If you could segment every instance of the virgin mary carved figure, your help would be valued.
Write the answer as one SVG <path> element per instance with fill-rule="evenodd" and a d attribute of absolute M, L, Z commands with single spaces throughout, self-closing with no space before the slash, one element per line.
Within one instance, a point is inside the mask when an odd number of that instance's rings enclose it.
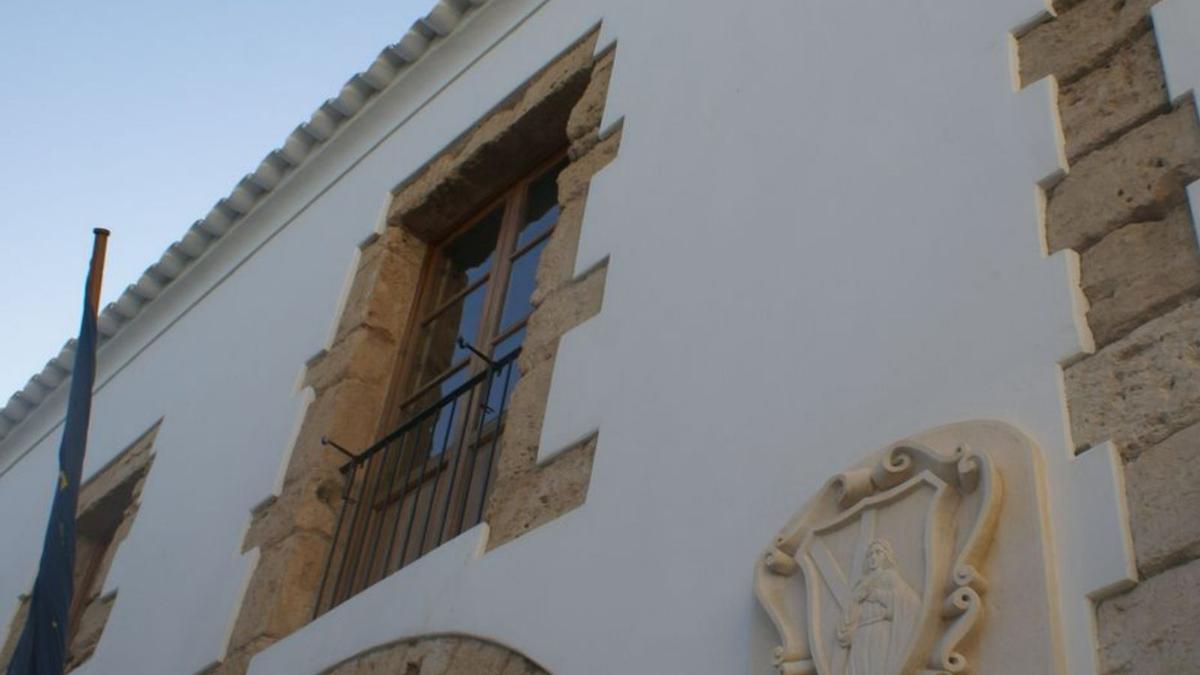
<path fill-rule="evenodd" d="M 838 643 L 846 649 L 844 675 L 896 675 L 904 665 L 920 606 L 919 596 L 904 580 L 896 569 L 896 559 L 890 543 L 884 539 L 875 539 L 869 544 L 863 564 L 862 578 L 855 584 L 850 602 L 844 609 L 837 630 Z"/>

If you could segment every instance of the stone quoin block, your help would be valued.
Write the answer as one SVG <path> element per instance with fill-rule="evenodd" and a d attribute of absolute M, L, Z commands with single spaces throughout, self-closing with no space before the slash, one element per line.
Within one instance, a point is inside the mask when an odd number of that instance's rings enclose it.
<path fill-rule="evenodd" d="M 1200 256 L 1189 211 L 1185 205 L 1179 205 L 1162 220 L 1130 224 L 1114 232 L 1086 251 L 1081 258 L 1081 285 L 1090 305 L 1087 319 L 1097 344 L 1102 346 L 1112 342 L 1147 320 L 1167 311 L 1200 292 Z"/>
<path fill-rule="evenodd" d="M 1109 145 L 1086 156 L 1075 164 L 1067 175 L 1049 194 L 1046 213 L 1046 233 L 1048 249 L 1052 252 L 1067 248 L 1083 250 L 1117 228 L 1131 222 L 1160 219 L 1174 206 L 1185 201 L 1185 186 L 1200 176 L 1200 131 L 1193 103 L 1188 102 L 1171 112 L 1132 130 Z"/>
<path fill-rule="evenodd" d="M 1088 448 L 1110 439 L 1117 443 L 1125 457 L 1131 457 L 1200 419 L 1200 300 L 1193 301 L 1149 322 L 1091 356 L 1065 369 L 1066 392 L 1072 432 L 1076 448 Z"/>

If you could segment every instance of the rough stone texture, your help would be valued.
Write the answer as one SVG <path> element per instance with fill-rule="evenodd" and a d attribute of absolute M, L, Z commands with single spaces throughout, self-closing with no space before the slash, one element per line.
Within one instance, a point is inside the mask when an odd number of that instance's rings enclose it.
<path fill-rule="evenodd" d="M 312 617 L 317 589 L 328 549 L 328 538 L 316 534 L 301 532 L 292 535 L 276 544 L 261 549 L 258 563 L 252 574 L 230 642 L 234 649 L 242 647 L 259 638 L 278 639 L 306 624 Z"/>
<path fill-rule="evenodd" d="M 572 281 L 588 193 L 588 186 L 592 177 L 616 157 L 622 137 L 621 129 L 618 128 L 593 147 L 588 153 L 572 162 L 559 176 L 559 199 L 562 206 L 558 223 L 542 254 L 537 272 L 536 287 L 532 297 L 533 305 L 538 306 L 544 303 L 546 297 Z"/>
<path fill-rule="evenodd" d="M 1102 346 L 1111 343 L 1145 321 L 1169 310 L 1200 293 L 1200 251 L 1197 247 L 1189 209 L 1183 204 L 1170 212 L 1165 220 L 1130 224 L 1109 235 L 1085 252 L 1081 260 L 1081 285 L 1090 305 L 1088 321 L 1097 344 Z"/>
<path fill-rule="evenodd" d="M 390 227 L 362 250 L 346 306 L 342 310 L 334 345 L 306 365 L 305 384 L 315 391 L 290 456 L 281 492 L 255 509 L 242 549 L 259 548 L 259 562 L 253 572 L 232 633 L 226 658 L 208 671 L 220 675 L 244 673 L 253 655 L 310 620 L 339 506 L 344 458 L 320 442 L 324 436 L 352 449 L 364 448 L 377 438 L 401 341 L 415 299 L 426 244 L 398 228 Z"/>
<path fill-rule="evenodd" d="M 1193 301 L 1138 328 L 1127 336 L 1065 370 L 1066 392 L 1074 441 L 1078 448 L 1085 448 L 1112 438 L 1128 459 L 1200 419 L 1200 301 Z"/>
<path fill-rule="evenodd" d="M 589 83 L 597 32 L 592 31 L 488 113 L 474 126 L 397 188 L 388 216 L 389 223 L 402 226 L 426 240 L 435 240 L 510 183 L 513 177 L 527 173 L 543 160 L 567 144 L 566 129 L 570 111 Z"/>
<path fill-rule="evenodd" d="M 327 437 L 345 447 L 355 449 L 367 447 L 377 436 L 386 387 L 384 383 L 369 384 L 355 380 L 344 380 L 322 392 L 310 403 L 285 474 L 285 488 L 293 483 L 300 484 L 315 471 L 327 476 L 338 477 L 337 469 L 345 462 L 345 457 L 321 443 L 322 437 Z"/>
<path fill-rule="evenodd" d="M 1139 569 L 1143 575 L 1152 575 L 1180 562 L 1200 557 L 1200 442 L 1200 425 L 1193 425 L 1144 452 L 1126 466 L 1127 497 L 1131 515 L 1131 524 Z"/>
<path fill-rule="evenodd" d="M 1076 81 L 1063 86 L 1059 91 L 1058 106 L 1066 143 L 1067 158 L 1072 164 L 1081 156 L 1155 114 L 1165 111 L 1169 104 L 1162 65 L 1153 33 L 1148 32 L 1117 52 L 1105 63 Z"/>
<path fill-rule="evenodd" d="M 1056 13 L 1060 14 L 1087 0 L 1051 0 L 1051 5 Z"/>
<path fill-rule="evenodd" d="M 403 228 L 390 227 L 376 240 L 363 249 L 353 283 L 340 319 L 335 344 L 353 331 L 365 328 L 377 331 L 396 340 L 402 338 L 408 315 L 406 311 L 413 300 L 413 290 L 417 284 L 428 246 Z"/>
<path fill-rule="evenodd" d="M 131 530 L 139 509 L 139 504 L 135 501 L 122 513 L 122 520 L 115 530 L 112 538 L 102 552 L 102 556 L 93 573 L 93 582 L 90 588 L 79 591 L 86 594 L 89 602 L 98 597 L 103 590 L 103 586 L 119 548 Z M 138 482 L 132 498 L 136 500 L 140 495 L 142 482 Z"/>
<path fill-rule="evenodd" d="M 74 636 L 69 649 L 69 659 L 66 670 L 71 670 L 90 657 L 98 644 L 115 601 L 116 594 L 112 593 L 89 604 L 82 612 L 77 626 L 73 627 Z"/>
<path fill-rule="evenodd" d="M 593 73 L 593 81 L 572 116 L 571 134 L 574 141 L 570 164 L 560 173 L 558 182 L 560 218 L 539 263 L 536 287 L 532 299 L 535 307 L 528 324 L 524 347 L 517 363 L 521 376 L 514 389 L 496 464 L 494 486 L 484 511 L 490 529 L 489 550 L 509 541 L 581 505 L 586 498 L 597 441 L 594 437 L 561 453 L 541 467 L 537 463 L 538 448 L 558 343 L 563 334 L 601 311 L 606 273 L 605 265 L 577 279 L 572 279 L 589 181 L 616 157 L 621 139 L 620 128 L 601 139 L 598 131 L 612 65 L 598 66 Z M 600 60 L 611 65 L 611 52 Z"/>
<path fill-rule="evenodd" d="M 1067 248 L 1082 250 L 1117 228 L 1130 222 L 1162 219 L 1173 206 L 1185 202 L 1185 185 L 1200 177 L 1200 131 L 1193 102 L 1189 101 L 1170 113 L 1156 118 L 1122 136 L 1111 144 L 1082 158 L 1050 193 L 1046 215 L 1046 233 L 1049 250 L 1055 251 Z"/>
<path fill-rule="evenodd" d="M 307 383 L 319 392 L 346 380 L 355 380 L 370 386 L 388 382 L 395 364 L 397 347 L 397 340 L 384 330 L 368 326 L 361 325 L 347 333 L 328 351 L 312 361 L 307 372 Z"/>
<path fill-rule="evenodd" d="M 531 315 L 527 335 L 519 361 L 523 373 L 537 363 L 553 359 L 559 337 L 598 313 L 602 305 L 607 272 L 606 267 L 601 267 L 581 277 L 578 281 L 560 286 L 537 304 L 537 311 Z"/>
<path fill-rule="evenodd" d="M 1127 593 L 1104 602 L 1099 606 L 1097 619 L 1101 654 L 1101 675 L 1180 675 L 1200 672 L 1200 642 L 1197 638 L 1200 615 L 1200 561 L 1195 561 L 1143 581 Z"/>
<path fill-rule="evenodd" d="M 1126 492 L 1138 569 L 1147 578 L 1129 592 L 1100 603 L 1096 615 L 1103 674 L 1200 673 L 1200 604 L 1194 600 L 1200 590 L 1200 493 L 1200 463 L 1200 299 L 1200 259 L 1183 188 L 1200 174 L 1200 126 L 1190 97 L 1172 111 L 1165 91 L 1161 62 L 1147 13 L 1156 0 L 1054 0 L 1061 16 L 1035 27 L 1019 38 L 1020 76 L 1025 84 L 1051 73 L 1059 78 L 1059 108 L 1071 170 L 1048 194 L 1045 225 L 1048 249 L 1081 251 L 1081 287 L 1089 302 L 1088 321 L 1100 351 L 1069 366 L 1065 372 L 1065 395 L 1074 442 L 1080 450 L 1109 439 L 1116 442 L 1125 461 Z"/>
<path fill-rule="evenodd" d="M 1019 37 L 1019 73 L 1023 86 L 1049 75 L 1056 75 L 1063 84 L 1076 78 L 1149 27 L 1149 10 L 1158 0 L 1082 0 L 1055 18 L 1035 26 Z"/>
<path fill-rule="evenodd" d="M 466 636 L 432 636 L 406 640 L 371 650 L 324 671 L 321 675 L 547 675 L 545 671 L 521 655 L 497 644 Z"/>
<path fill-rule="evenodd" d="M 249 530 L 245 537 L 244 550 L 275 545 L 294 533 L 304 532 L 331 537 L 336 521 L 342 486 L 342 482 L 327 472 L 314 472 L 290 489 L 284 490 L 280 496 L 268 502 L 254 512 Z"/>
<path fill-rule="evenodd" d="M 615 50 L 610 49 L 596 57 L 590 80 L 581 98 L 572 110 L 567 123 L 567 136 L 571 143 L 570 154 L 572 158 L 581 157 L 599 142 L 600 128 L 615 58 Z"/>

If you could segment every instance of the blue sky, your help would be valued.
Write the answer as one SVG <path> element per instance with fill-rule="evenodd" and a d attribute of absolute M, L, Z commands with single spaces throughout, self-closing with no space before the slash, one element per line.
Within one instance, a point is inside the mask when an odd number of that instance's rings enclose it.
<path fill-rule="evenodd" d="M 210 0 L 184 3 L 119 0 L 109 2 L 7 0 L 0 3 L 0 267 L 0 314 L 7 324 L 0 340 L 0 407 L 77 332 L 92 227 L 112 229 L 102 305 L 111 302 L 243 176 L 250 171 L 325 99 L 334 95 L 352 74 L 365 68 L 385 45 L 397 41 L 435 0 L 360 0 L 338 3 L 303 0 Z"/>

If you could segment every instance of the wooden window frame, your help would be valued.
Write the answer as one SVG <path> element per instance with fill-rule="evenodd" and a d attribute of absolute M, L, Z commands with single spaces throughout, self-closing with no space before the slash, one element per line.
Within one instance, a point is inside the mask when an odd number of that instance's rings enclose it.
<path fill-rule="evenodd" d="M 557 222 L 518 248 L 516 244 L 527 210 L 529 190 L 533 183 L 556 165 L 567 159 L 567 148 L 561 148 L 537 163 L 518 180 L 487 200 L 458 225 L 433 241 L 423 263 L 413 305 L 392 379 L 385 415 L 381 421 L 380 434 L 386 433 L 404 422 L 409 406 L 464 367 L 469 378 L 487 366 L 476 356 L 470 355 L 452 364 L 424 383 L 416 383 L 422 327 L 484 283 L 491 283 L 482 308 L 478 335 L 468 337 L 472 344 L 490 357 L 494 355 L 496 346 L 525 327 L 529 318 L 528 314 L 508 326 L 499 326 L 510 279 L 512 265 L 521 256 L 549 239 L 557 227 Z M 440 302 L 434 297 L 435 273 L 447 247 L 503 205 L 504 209 L 493 254 L 493 264 L 485 276 Z"/>

